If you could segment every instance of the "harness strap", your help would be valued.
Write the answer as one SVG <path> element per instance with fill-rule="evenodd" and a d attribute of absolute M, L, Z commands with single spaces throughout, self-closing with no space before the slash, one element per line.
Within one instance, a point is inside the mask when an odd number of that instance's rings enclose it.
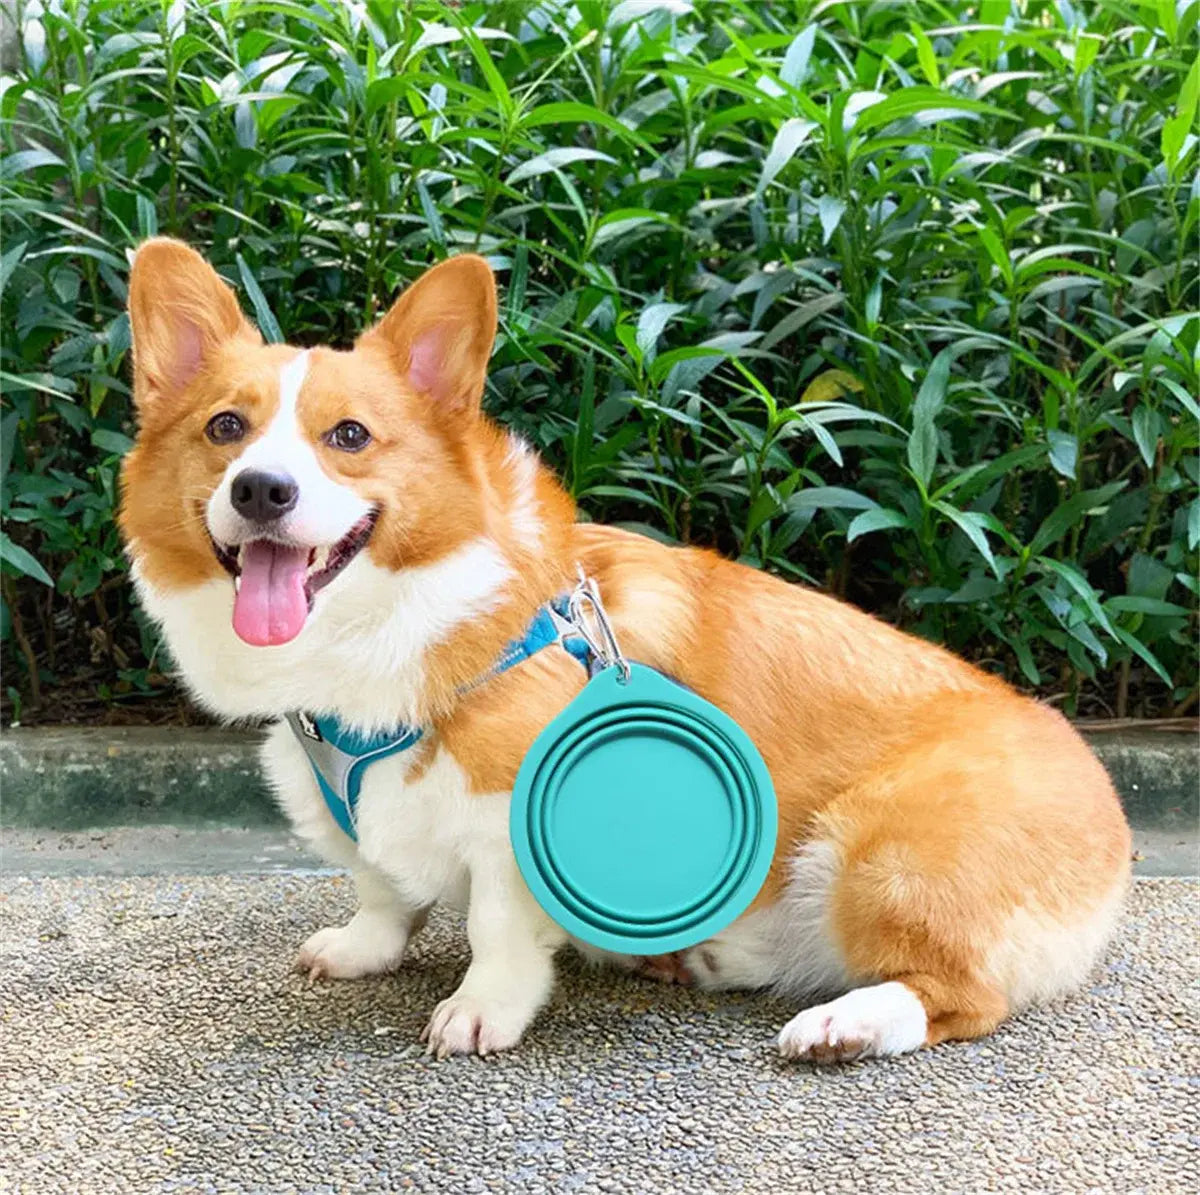
<path fill-rule="evenodd" d="M 383 734 L 365 735 L 344 726 L 336 716 L 315 716 L 295 711 L 284 716 L 306 754 L 332 818 L 352 841 L 357 841 L 356 811 L 363 777 L 368 765 L 413 747 L 424 736 L 425 728 L 401 725 Z M 570 595 L 564 595 L 541 607 L 522 637 L 511 642 L 488 671 L 458 691 L 463 695 L 550 646 L 558 644 L 591 673 L 597 663 L 593 652 L 568 618 Z"/>

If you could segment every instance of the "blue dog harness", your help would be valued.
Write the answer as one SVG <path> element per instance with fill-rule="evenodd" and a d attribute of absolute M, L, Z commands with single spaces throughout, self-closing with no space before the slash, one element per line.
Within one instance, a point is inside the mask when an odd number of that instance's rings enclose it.
<path fill-rule="evenodd" d="M 357 842 L 356 811 L 363 777 L 367 768 L 373 763 L 409 749 L 424 737 L 425 727 L 401 725 L 383 734 L 365 735 L 342 724 L 336 716 L 313 716 L 303 712 L 287 713 L 287 721 L 307 755 L 330 814 L 348 838 Z M 510 643 L 493 666 L 473 683 L 459 691 L 467 693 L 550 646 L 559 645 L 591 673 L 595 662 L 593 651 L 569 617 L 570 595 L 563 595 L 539 609 L 523 636 Z"/>

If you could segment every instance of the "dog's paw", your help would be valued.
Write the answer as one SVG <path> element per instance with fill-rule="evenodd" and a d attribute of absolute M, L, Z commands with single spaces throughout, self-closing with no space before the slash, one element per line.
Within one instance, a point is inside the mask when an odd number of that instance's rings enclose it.
<path fill-rule="evenodd" d="M 441 1059 L 454 1054 L 473 1054 L 484 1055 L 510 1049 L 519 1043 L 529 1018 L 527 1009 L 507 1006 L 501 1002 L 463 993 L 456 993 L 438 1004 L 420 1039 L 426 1043 L 426 1052 Z"/>
<path fill-rule="evenodd" d="M 779 1034 L 778 1043 L 781 1054 L 790 1059 L 823 1063 L 844 1062 L 866 1057 L 901 1054 L 917 1049 L 925 1040 L 927 1025 L 925 1010 L 918 997 L 902 983 L 892 982 L 853 991 L 831 1002 L 805 1010 L 790 1021 Z"/>
<path fill-rule="evenodd" d="M 308 974 L 310 981 L 320 978 L 353 979 L 394 970 L 402 961 L 409 935 L 405 928 L 379 918 L 360 919 L 361 913 L 344 926 L 324 928 L 311 935 L 300 948 L 294 969 Z"/>
<path fill-rule="evenodd" d="M 636 971 L 641 976 L 660 982 L 689 986 L 694 983 L 695 977 L 688 965 L 687 952 L 677 951 L 671 953 L 649 956 L 638 956 Z"/>
<path fill-rule="evenodd" d="M 778 978 L 779 961 L 773 942 L 765 943 L 759 936 L 733 933 L 726 936 L 719 936 L 682 952 L 682 966 L 698 987 L 708 990 L 727 989 L 755 989 L 769 986 Z"/>

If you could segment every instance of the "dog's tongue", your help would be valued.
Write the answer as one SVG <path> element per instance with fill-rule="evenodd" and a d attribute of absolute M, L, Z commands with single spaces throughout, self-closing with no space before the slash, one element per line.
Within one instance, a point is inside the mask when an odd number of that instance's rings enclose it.
<path fill-rule="evenodd" d="M 295 638 L 303 627 L 308 611 L 304 585 L 309 553 L 307 549 L 289 547 L 267 541 L 254 541 L 245 545 L 233 616 L 233 627 L 242 640 L 255 646 L 283 644 Z"/>

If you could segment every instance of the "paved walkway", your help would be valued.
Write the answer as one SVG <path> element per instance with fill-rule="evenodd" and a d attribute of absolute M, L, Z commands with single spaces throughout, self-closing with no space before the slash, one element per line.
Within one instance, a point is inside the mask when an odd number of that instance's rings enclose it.
<path fill-rule="evenodd" d="M 19 876 L 6 869 L 0 906 L 0 1192 L 138 1195 L 142 1192 L 596 1192 L 810 1192 L 1167 1192 L 1195 1190 L 1200 1129 L 1197 928 L 1200 886 L 1182 879 L 1139 879 L 1121 934 L 1090 990 L 1057 1008 L 1024 1016 L 987 1041 L 825 1070 L 785 1065 L 774 1055 L 771 1038 L 795 1009 L 756 995 L 705 996 L 616 975 L 594 976 L 564 957 L 558 994 L 518 1052 L 485 1060 L 429 1061 L 414 1042 L 435 1001 L 453 988 L 466 960 L 461 926 L 436 916 L 398 977 L 310 987 L 287 969 L 294 949 L 310 930 L 350 913 L 350 885 L 339 877 L 308 872 L 171 876 Z"/>

